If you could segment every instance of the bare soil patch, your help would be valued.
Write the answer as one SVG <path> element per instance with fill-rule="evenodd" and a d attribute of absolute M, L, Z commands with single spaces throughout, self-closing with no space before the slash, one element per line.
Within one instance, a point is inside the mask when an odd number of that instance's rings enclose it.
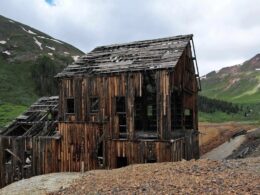
<path fill-rule="evenodd" d="M 200 135 L 199 139 L 200 145 L 200 154 L 202 155 L 208 152 L 227 141 L 237 132 L 243 129 L 245 130 L 249 130 L 257 127 L 253 124 L 247 124 L 234 122 L 230 122 L 228 123 L 200 123 L 199 126 Z"/>

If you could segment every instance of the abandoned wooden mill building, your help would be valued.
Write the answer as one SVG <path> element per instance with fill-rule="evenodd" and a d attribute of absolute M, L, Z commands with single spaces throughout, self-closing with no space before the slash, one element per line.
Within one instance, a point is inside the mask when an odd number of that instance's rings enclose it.
<path fill-rule="evenodd" d="M 31 175 L 63 171 L 84 171 L 93 169 L 114 168 L 125 166 L 129 164 L 174 161 L 183 159 L 199 158 L 198 133 L 198 121 L 197 94 L 200 89 L 200 83 L 192 34 L 179 36 L 121 44 L 98 47 L 80 58 L 74 63 L 66 68 L 56 76 L 59 82 L 58 120 L 52 128 L 41 128 L 41 132 L 45 130 L 45 134 L 23 135 L 18 134 L 20 139 L 31 137 L 27 149 L 31 155 Z M 1 174 L 2 186 L 7 181 L 3 181 L 7 176 L 15 172 L 14 168 L 9 171 L 5 169 L 7 160 L 4 155 L 9 155 L 10 163 L 16 163 L 17 159 L 21 160 L 20 164 L 25 165 L 26 158 L 24 156 L 25 151 L 15 154 L 11 144 L 3 144 L 6 139 L 18 139 L 17 132 L 11 133 L 0 137 L 0 157 L 3 159 L 1 163 Z M 20 175 L 25 174 L 20 170 Z M 49 117 L 43 119 L 49 121 Z"/>

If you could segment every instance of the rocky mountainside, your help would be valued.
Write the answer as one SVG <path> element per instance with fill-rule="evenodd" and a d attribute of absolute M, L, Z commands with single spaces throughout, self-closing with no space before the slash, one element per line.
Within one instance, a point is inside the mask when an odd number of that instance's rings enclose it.
<path fill-rule="evenodd" d="M 202 90 L 201 95 L 211 98 L 219 99 L 237 103 L 251 103 L 256 104 L 260 103 L 260 54 L 257 55 L 240 65 L 236 65 L 229 67 L 223 68 L 217 72 L 213 71 L 209 73 L 202 78 Z"/>
<path fill-rule="evenodd" d="M 12 119 L 23 111 L 40 96 L 49 95 L 56 95 L 57 91 L 57 83 L 53 77 L 76 58 L 78 56 L 83 54 L 83 52 L 76 48 L 62 41 L 56 39 L 48 35 L 28 26 L 4 17 L 0 15 L 0 127 L 3 126 Z"/>

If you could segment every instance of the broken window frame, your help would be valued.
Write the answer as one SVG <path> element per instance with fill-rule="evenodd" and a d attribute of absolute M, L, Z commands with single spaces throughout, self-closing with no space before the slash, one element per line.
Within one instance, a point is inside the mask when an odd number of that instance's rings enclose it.
<path fill-rule="evenodd" d="M 194 123 L 193 119 L 194 121 L 193 116 L 193 110 L 189 108 L 185 108 L 184 111 L 185 124 L 184 125 L 186 129 L 193 129 L 193 121 Z"/>
<path fill-rule="evenodd" d="M 91 96 L 93 97 L 90 97 L 90 114 L 95 114 L 99 112 L 100 105 L 98 104 L 100 104 L 100 100 L 99 97 L 95 96 Z"/>
<path fill-rule="evenodd" d="M 157 99 L 156 90 L 156 82 L 155 73 L 151 72 L 146 72 L 144 75 L 143 81 L 142 92 L 142 96 L 137 96 L 135 97 L 135 101 L 134 103 L 135 107 L 134 111 L 135 111 L 134 123 L 135 129 L 136 131 L 153 132 L 157 132 L 157 104 L 156 97 Z"/>
<path fill-rule="evenodd" d="M 171 93 L 171 126 L 173 131 L 175 130 L 182 129 L 183 127 L 183 120 L 184 116 L 183 107 L 183 101 L 181 92 L 176 90 L 173 90 Z"/>
<path fill-rule="evenodd" d="M 126 110 L 126 100 L 125 96 L 116 96 L 115 100 L 117 101 L 115 102 L 116 108 L 116 113 L 118 117 L 118 121 L 119 135 L 120 138 L 126 138 L 127 136 L 127 127 Z"/>

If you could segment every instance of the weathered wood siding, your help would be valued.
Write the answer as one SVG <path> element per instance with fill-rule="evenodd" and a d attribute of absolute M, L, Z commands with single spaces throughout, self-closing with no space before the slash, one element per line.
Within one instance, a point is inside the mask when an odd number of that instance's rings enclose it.
<path fill-rule="evenodd" d="M 59 150 L 60 144 L 59 140 L 52 137 L 25 137 L 21 136 L 17 137 L 7 136 L 0 136 L 0 188 L 15 181 L 17 181 L 23 178 L 27 178 L 31 177 L 31 176 L 60 171 L 60 154 Z M 30 162 L 27 161 L 30 160 Z"/>
<path fill-rule="evenodd" d="M 153 159 L 156 163 L 157 162 L 178 161 L 184 158 L 185 156 L 183 148 L 184 147 L 184 138 L 171 142 L 153 141 L 147 141 L 143 140 L 141 141 L 137 141 L 113 140 L 109 140 L 107 143 L 108 152 L 107 150 L 108 162 L 108 168 L 117 168 L 117 157 L 127 157 L 127 164 L 146 163 Z"/>
<path fill-rule="evenodd" d="M 126 100 L 127 138 L 132 140 L 135 136 L 134 117 L 134 103 L 135 97 L 142 96 L 143 74 L 142 72 L 129 72 L 127 73 L 123 73 L 111 75 L 101 75 L 81 77 L 65 78 L 60 81 L 60 121 L 69 122 L 99 123 L 108 125 L 108 135 L 113 138 L 119 138 L 118 116 L 116 113 L 116 96 L 124 96 Z M 191 129 L 197 129 L 197 90 L 195 72 L 190 50 L 184 52 L 174 70 L 157 70 L 154 72 L 155 76 L 156 88 L 157 122 L 157 132 L 161 140 L 162 139 L 169 139 L 171 131 L 175 131 L 171 125 L 171 95 L 172 91 L 178 91 L 181 95 L 182 99 L 181 102 L 183 109 L 188 109 L 192 110 L 193 124 Z M 90 113 L 90 97 L 99 97 L 99 109 L 97 113 Z M 66 102 L 68 98 L 74 98 L 75 104 L 75 113 L 67 113 Z M 185 129 L 185 121 L 183 116 L 182 125 Z"/>
<path fill-rule="evenodd" d="M 101 132 L 99 126 L 95 124 L 77 123 L 59 123 L 59 129 L 62 136 L 61 141 L 61 149 L 60 154 L 61 160 L 61 164 L 60 171 L 84 171 L 98 168 L 98 165 L 96 155 L 97 142 Z"/>

